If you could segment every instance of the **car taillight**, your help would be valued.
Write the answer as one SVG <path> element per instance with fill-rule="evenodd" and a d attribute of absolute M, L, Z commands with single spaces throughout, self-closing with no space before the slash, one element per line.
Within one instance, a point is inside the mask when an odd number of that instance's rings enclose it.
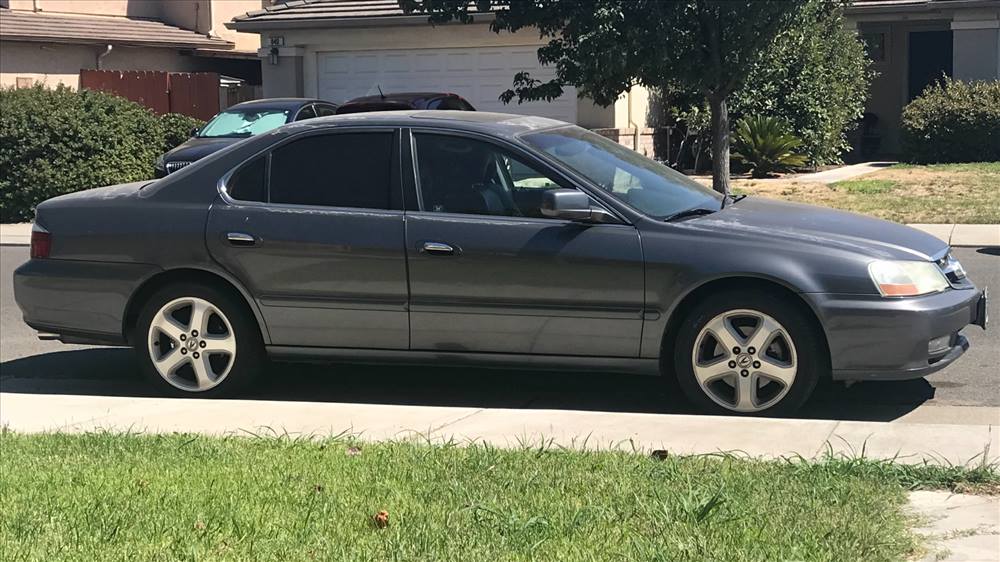
<path fill-rule="evenodd" d="M 48 231 L 36 224 L 32 227 L 30 243 L 30 257 L 33 259 L 48 258 L 51 250 L 51 235 Z"/>

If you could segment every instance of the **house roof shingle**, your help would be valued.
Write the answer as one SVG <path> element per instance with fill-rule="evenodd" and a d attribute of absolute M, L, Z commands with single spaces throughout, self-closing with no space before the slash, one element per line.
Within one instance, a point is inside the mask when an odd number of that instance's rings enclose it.
<path fill-rule="evenodd" d="M 157 21 L 120 17 L 51 14 L 0 8 L 0 39 L 10 41 L 49 42 L 79 44 L 109 44 L 133 46 L 164 47 L 227 50 L 235 47 L 232 42 L 176 27 Z"/>
<path fill-rule="evenodd" d="M 234 18 L 225 25 L 232 29 L 252 31 L 269 28 L 293 27 L 306 23 L 324 22 L 329 23 L 355 23 L 374 20 L 383 22 L 413 18 L 425 21 L 428 15 L 423 14 L 407 14 L 400 8 L 397 0 L 290 0 L 259 10 L 252 11 Z M 477 14 L 475 4 L 470 0 L 470 14 Z"/>
<path fill-rule="evenodd" d="M 418 14 L 405 14 L 396 0 L 290 0 L 238 16 L 225 25 L 230 28 L 245 31 L 325 25 L 353 25 L 373 23 L 400 23 L 410 20 L 425 20 L 427 16 Z M 847 9 L 848 13 L 925 11 L 948 7 L 953 8 L 965 7 L 1000 6 L 1000 0 L 856 0 Z M 474 1 L 470 0 L 470 13 L 475 14 L 477 10 Z"/>

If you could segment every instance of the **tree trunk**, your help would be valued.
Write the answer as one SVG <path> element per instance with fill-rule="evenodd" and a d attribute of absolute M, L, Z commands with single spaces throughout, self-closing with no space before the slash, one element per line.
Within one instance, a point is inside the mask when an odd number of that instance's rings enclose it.
<path fill-rule="evenodd" d="M 725 195 L 729 195 L 730 191 L 729 177 L 730 173 L 730 129 L 726 97 L 712 94 L 709 98 L 711 113 L 712 141 L 712 162 L 713 178 L 712 185 L 714 190 Z"/>

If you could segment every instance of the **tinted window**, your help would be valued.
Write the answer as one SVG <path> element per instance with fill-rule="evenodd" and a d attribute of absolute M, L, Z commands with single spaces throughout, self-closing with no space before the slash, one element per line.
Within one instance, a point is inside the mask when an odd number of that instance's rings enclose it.
<path fill-rule="evenodd" d="M 282 146 L 272 152 L 270 178 L 270 202 L 277 203 L 383 209 L 390 209 L 390 177 L 393 133 L 345 133 L 308 137 Z"/>
<path fill-rule="evenodd" d="M 432 101 L 428 105 L 428 109 L 447 110 L 459 110 L 466 111 L 472 109 L 470 105 L 459 98 L 451 97 L 447 97 Z"/>
<path fill-rule="evenodd" d="M 266 158 L 261 156 L 236 171 L 230 178 L 226 184 L 226 190 L 231 197 L 238 200 L 263 202 L 267 200 L 265 175 L 266 171 Z"/>
<path fill-rule="evenodd" d="M 429 134 L 416 134 L 416 145 L 420 186 L 425 210 L 439 212 L 510 216 L 544 217 L 539 210 L 545 190 L 560 188 L 560 184 L 532 165 L 491 143 L 461 137 Z"/>
<path fill-rule="evenodd" d="M 311 105 L 300 110 L 296 118 L 296 121 L 299 121 L 313 118 L 317 116 L 313 106 Z"/>

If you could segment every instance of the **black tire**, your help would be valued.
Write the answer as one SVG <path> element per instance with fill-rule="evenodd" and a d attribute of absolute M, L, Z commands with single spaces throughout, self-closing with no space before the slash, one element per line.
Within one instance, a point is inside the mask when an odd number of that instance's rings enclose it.
<path fill-rule="evenodd" d="M 787 415 L 799 409 L 812 394 L 819 380 L 829 376 L 829 355 L 822 336 L 812 320 L 799 307 L 776 294 L 758 290 L 744 291 L 729 291 L 711 296 L 696 304 L 683 321 L 677 333 L 672 360 L 668 364 L 672 364 L 677 383 L 687 398 L 701 410 L 716 414 L 746 416 L 760 416 Z M 711 398 L 696 379 L 692 362 L 696 340 L 705 326 L 720 314 L 738 309 L 748 309 L 766 314 L 781 324 L 792 340 L 796 352 L 797 366 L 794 381 L 784 396 L 774 404 L 763 410 L 755 412 L 738 412 L 721 405 Z"/>
<path fill-rule="evenodd" d="M 243 301 L 239 297 L 209 285 L 191 282 L 182 282 L 166 286 L 156 291 L 141 308 L 131 339 L 143 374 L 153 386 L 164 394 L 172 396 L 213 398 L 238 395 L 252 386 L 266 366 L 267 358 L 258 323 Z M 227 373 L 217 385 L 207 390 L 185 390 L 167 381 L 158 371 L 154 365 L 150 350 L 149 333 L 154 316 L 167 304 L 175 300 L 189 297 L 202 299 L 217 308 L 225 317 L 235 336 L 235 359 L 223 364 L 229 365 Z"/>

